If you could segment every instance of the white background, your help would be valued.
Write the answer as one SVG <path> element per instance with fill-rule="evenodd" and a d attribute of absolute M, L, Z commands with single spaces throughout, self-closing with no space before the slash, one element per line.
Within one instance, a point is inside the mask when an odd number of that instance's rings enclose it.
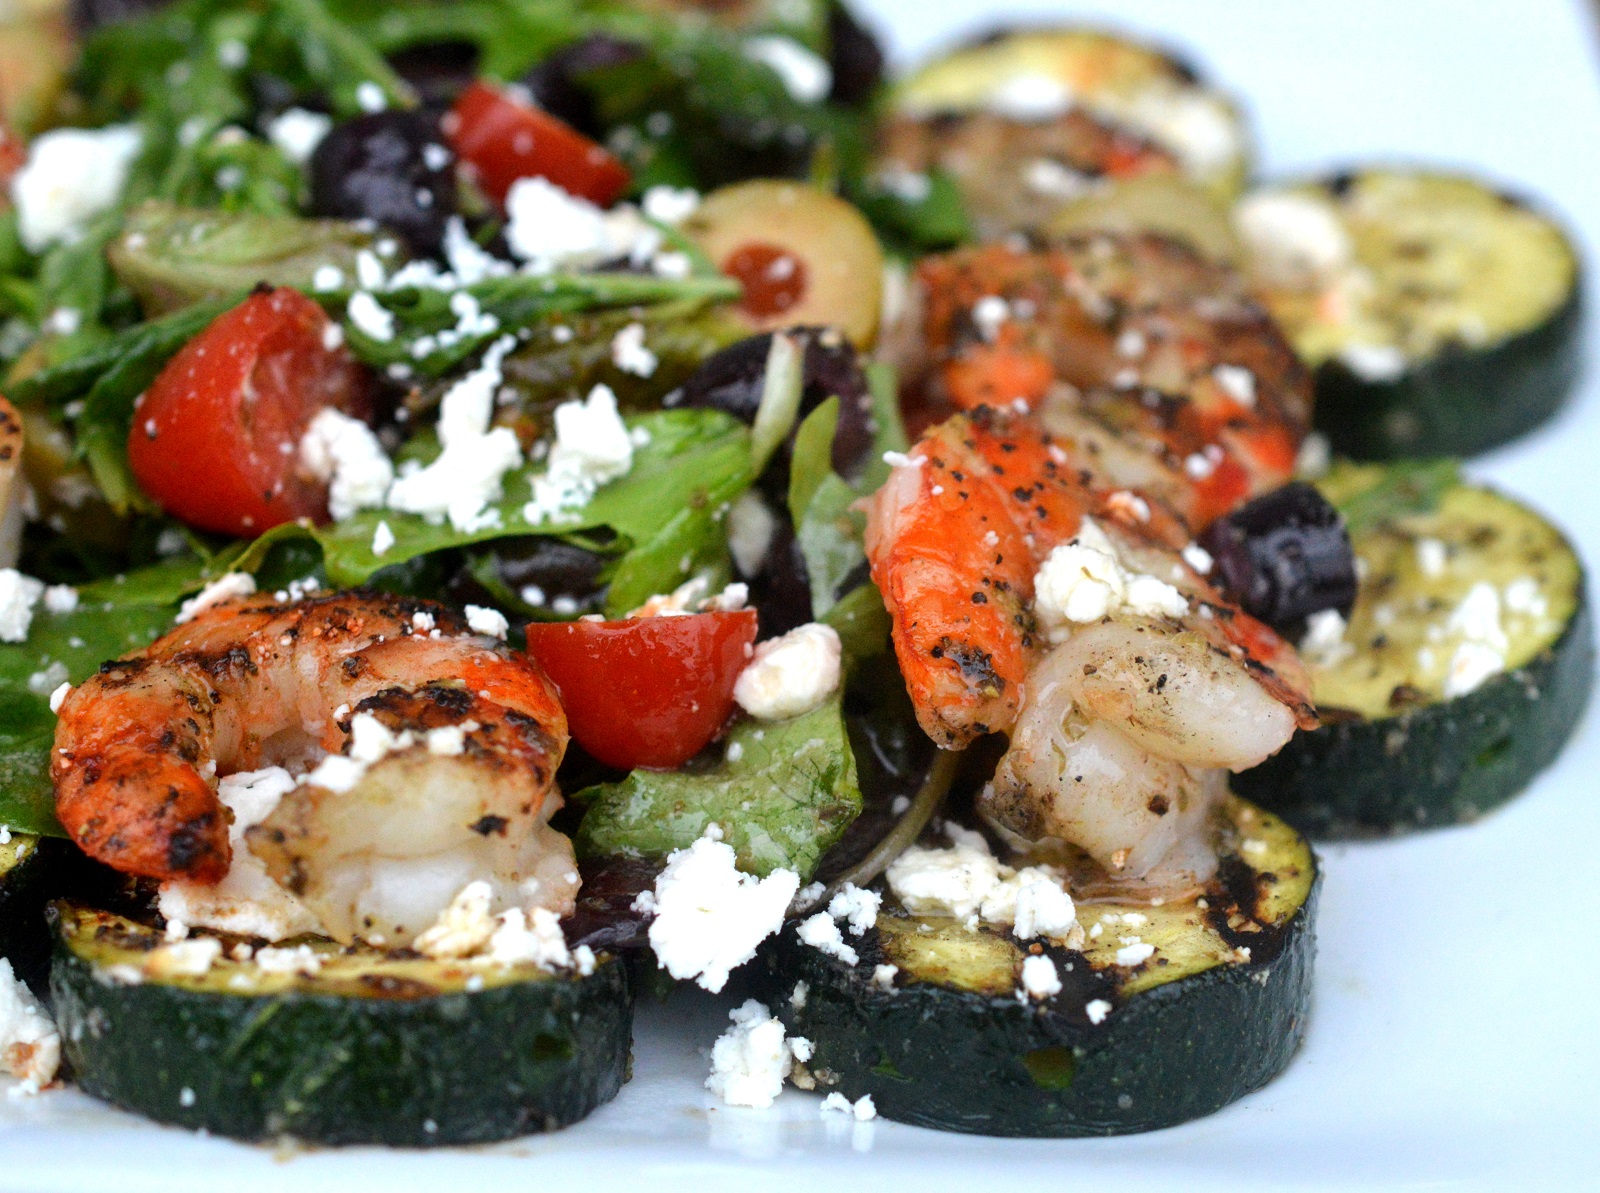
<path fill-rule="evenodd" d="M 564 1134 L 447 1153 L 295 1152 L 249 1148 L 149 1126 L 69 1092 L 0 1103 L 0 1188 L 130 1190 L 383 1187 L 387 1193 L 451 1187 L 765 1189 L 786 1181 L 826 1189 L 842 1181 L 874 1189 L 1102 1186 L 1122 1193 L 1145 1189 L 1586 1188 L 1600 1180 L 1600 897 L 1599 709 L 1594 708 L 1560 762 L 1510 807 L 1475 826 L 1388 843 L 1327 848 L 1314 1013 L 1306 1046 L 1283 1078 L 1215 1117 L 1164 1132 L 1115 1140 L 995 1141 L 878 1123 L 824 1122 L 814 1096 L 790 1091 L 772 1112 L 713 1109 L 700 1087 L 721 1011 L 706 998 L 640 1007 L 635 1078 L 614 1103 Z M 987 13 L 961 0 L 859 0 L 905 60 L 1013 14 L 1093 18 L 1170 38 L 1249 101 L 1268 176 L 1378 156 L 1470 165 L 1545 198 L 1573 224 L 1591 263 L 1600 255 L 1600 78 L 1589 14 L 1577 0 L 1129 0 L 1115 5 L 1016 3 Z M 1600 558 L 1600 360 L 1591 317 L 1586 386 L 1554 424 L 1474 464 L 1472 470 L 1554 514 L 1591 562 Z"/>

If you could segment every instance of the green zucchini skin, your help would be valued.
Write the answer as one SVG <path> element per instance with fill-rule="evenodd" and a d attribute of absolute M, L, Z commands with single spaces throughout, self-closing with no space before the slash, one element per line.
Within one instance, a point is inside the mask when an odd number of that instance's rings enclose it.
<path fill-rule="evenodd" d="M 1576 611 L 1554 643 L 1521 668 L 1499 675 L 1465 696 L 1412 709 L 1394 717 L 1329 723 L 1311 732 L 1297 733 L 1278 755 L 1232 779 L 1233 789 L 1315 839 L 1351 839 L 1468 822 L 1507 802 L 1555 759 L 1581 718 L 1592 691 L 1596 662 L 1593 616 L 1581 585 Z"/>
<path fill-rule="evenodd" d="M 51 948 L 50 933 L 45 917 L 44 906 L 52 891 L 51 873 L 61 859 L 63 842 L 14 832 L 5 860 L 0 865 L 0 957 L 10 961 L 17 976 L 38 994 L 47 988 Z"/>
<path fill-rule="evenodd" d="M 875 928 L 857 944 L 863 963 L 854 968 L 799 942 L 793 932 L 784 932 L 765 958 L 770 1004 L 792 1033 L 812 1040 L 815 1051 L 809 1067 L 820 1083 L 854 1100 L 869 1093 L 879 1116 L 936 1129 L 998 1136 L 1067 1137 L 1129 1134 L 1168 1127 L 1215 1112 L 1267 1083 L 1287 1066 L 1304 1037 L 1309 1009 L 1319 875 L 1300 909 L 1276 933 L 1272 948 L 1255 939 L 1252 961 L 1218 966 L 1128 996 L 1100 1025 L 1090 1024 L 1083 1007 L 1110 985 L 1087 976 L 1081 955 L 1069 973 L 1063 966 L 1074 954 L 1050 949 L 1066 989 L 1049 1003 L 1024 1005 L 1011 995 L 987 995 L 925 982 L 885 990 L 872 982 Z M 798 980 L 809 985 L 802 1007 L 793 1006 L 788 995 Z"/>
<path fill-rule="evenodd" d="M 569 1125 L 617 1095 L 630 1064 L 631 994 L 623 963 L 605 958 L 589 977 L 512 983 L 472 992 L 441 993 L 375 988 L 369 998 L 291 992 L 262 996 L 194 991 L 154 980 L 121 985 L 58 941 L 51 977 L 55 1016 L 76 1082 L 88 1093 L 157 1121 L 253 1142 L 288 1137 L 315 1144 L 379 1144 L 414 1147 L 491 1142 Z"/>
<path fill-rule="evenodd" d="M 1577 287 L 1563 305 L 1543 323 L 1495 345 L 1477 349 L 1453 344 L 1392 380 L 1365 380 L 1336 358 L 1323 362 L 1315 371 L 1315 427 L 1327 437 L 1335 454 L 1366 461 L 1425 456 L 1472 456 L 1521 436 L 1551 418 L 1569 395 L 1580 372 L 1582 353 L 1583 300 Z"/>

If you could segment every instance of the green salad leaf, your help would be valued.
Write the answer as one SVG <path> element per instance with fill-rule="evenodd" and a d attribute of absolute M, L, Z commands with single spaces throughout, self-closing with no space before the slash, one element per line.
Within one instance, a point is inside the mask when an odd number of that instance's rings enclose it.
<path fill-rule="evenodd" d="M 658 858 L 691 845 L 713 823 L 718 825 L 744 871 L 763 876 L 780 867 L 795 870 L 807 882 L 821 857 L 861 811 L 862 797 L 840 703 L 836 698 L 809 712 L 780 723 L 745 721 L 728 733 L 723 760 L 707 771 L 634 771 L 620 782 L 587 788 L 574 798 L 588 806 L 574 841 L 580 857 L 615 855 Z"/>

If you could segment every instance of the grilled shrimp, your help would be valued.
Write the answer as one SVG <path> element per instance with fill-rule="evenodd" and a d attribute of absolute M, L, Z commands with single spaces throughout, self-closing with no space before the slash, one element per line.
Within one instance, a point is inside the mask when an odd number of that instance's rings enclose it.
<path fill-rule="evenodd" d="M 982 405 L 1032 408 L 1064 438 L 1100 445 L 1144 493 L 1160 495 L 1197 530 L 1247 498 L 1288 481 L 1310 417 L 1310 377 L 1264 311 L 1249 298 L 1235 273 L 1172 240 L 1151 234 L 1088 233 L 1070 236 L 1038 249 L 998 243 L 925 260 L 919 270 L 926 400 L 968 411 Z"/>
<path fill-rule="evenodd" d="M 86 853 L 128 874 L 214 885 L 230 872 L 229 814 L 216 795 L 216 775 L 279 766 L 297 772 L 321 763 L 244 839 L 275 879 L 311 909 L 333 936 L 398 935 L 423 930 L 468 880 L 494 874 L 503 900 L 570 908 L 577 881 L 570 843 L 546 824 L 561 802 L 552 782 L 568 739 L 564 712 L 542 671 L 492 638 L 471 634 L 460 618 L 431 603 L 355 591 L 283 604 L 266 595 L 212 605 L 144 650 L 110 663 L 68 695 L 60 710 L 52 768 L 59 819 Z"/>
<path fill-rule="evenodd" d="M 22 474 L 24 433 L 22 421 L 14 406 L 4 396 L 0 396 L 0 567 L 15 566 L 19 552 L 24 521 L 26 482 Z"/>
<path fill-rule="evenodd" d="M 1106 484 L 1088 453 L 1069 451 L 1031 420 L 984 410 L 935 426 L 896 467 L 869 505 L 866 542 L 873 573 L 891 615 L 896 652 L 922 726 L 939 745 L 958 749 L 986 732 L 1010 732 L 1012 743 L 983 799 L 984 812 L 1008 833 L 1034 843 L 1057 838 L 1082 848 L 1109 870 L 1159 886 L 1203 876 L 1205 854 L 1192 849 L 1193 831 L 1222 785 L 1212 771 L 1252 766 L 1281 747 L 1296 727 L 1315 725 L 1305 672 L 1291 648 L 1269 629 L 1225 601 L 1183 558 L 1184 522 L 1158 500 Z M 1101 598 L 1103 609 L 1046 606 L 1034 584 L 1057 548 L 1082 551 L 1084 576 L 1101 563 L 1112 571 L 1078 598 Z M 1069 555 L 1065 583 L 1078 579 Z M 1113 604 L 1107 594 L 1133 598 Z"/>

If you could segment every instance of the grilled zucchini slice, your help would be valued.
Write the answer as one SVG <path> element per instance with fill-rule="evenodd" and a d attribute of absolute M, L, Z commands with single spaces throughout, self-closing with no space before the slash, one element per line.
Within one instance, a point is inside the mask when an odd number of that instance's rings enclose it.
<path fill-rule="evenodd" d="M 1318 877 L 1315 859 L 1306 841 L 1279 819 L 1234 798 L 1224 808 L 1225 857 L 1215 887 L 1199 898 L 1153 906 L 1149 901 L 1079 903 L 1078 920 L 1089 934 L 1082 952 L 1022 942 L 998 930 L 970 929 L 961 921 L 911 916 L 886 904 L 875 927 L 851 943 L 861 958 L 853 967 L 800 942 L 792 929 L 781 933 L 765 956 L 768 1002 L 790 1031 L 813 1042 L 810 1072 L 819 1084 L 853 1099 L 870 1093 L 879 1115 L 937 1129 L 1010 1136 L 1119 1135 L 1170 1126 L 1213 1112 L 1265 1084 L 1287 1065 L 1305 1032 L 1314 946 L 1313 924 Z M 1030 950 L 1052 958 L 1063 989 L 1042 1001 L 1019 994 L 1019 971 Z M 1118 955 L 1135 935 L 1155 952 L 1136 964 L 1118 964 Z M 889 985 L 874 980 L 881 965 L 898 966 Z"/>
<path fill-rule="evenodd" d="M 1532 510 L 1492 490 L 1460 482 L 1450 465 L 1339 465 L 1318 484 L 1346 516 L 1361 572 L 1357 599 L 1344 634 L 1310 635 L 1301 652 L 1311 672 L 1322 728 L 1295 736 L 1279 755 L 1235 779 L 1235 788 L 1317 837 L 1364 836 L 1469 821 L 1510 799 L 1557 755 L 1586 707 L 1595 668 L 1593 630 L 1581 564 L 1559 531 Z"/>
<path fill-rule="evenodd" d="M 63 901 L 51 905 L 57 936 L 50 986 L 65 1056 L 84 1091 L 161 1122 L 250 1141 L 287 1137 L 320 1144 L 383 1144 L 414 1147 L 494 1141 L 571 1124 L 616 1095 L 628 1073 L 632 999 L 623 963 L 603 956 L 589 976 L 551 974 L 533 965 L 493 968 L 362 949 L 341 951 L 329 941 L 311 945 L 322 964 L 309 976 L 223 955 L 199 973 L 180 950 L 195 940 L 169 946 L 160 930 L 109 912 Z"/>
<path fill-rule="evenodd" d="M 1244 199 L 1234 213 L 1252 276 L 1264 300 L 1316 377 L 1316 422 L 1338 454 L 1369 460 L 1428 455 L 1471 455 L 1512 439 L 1548 419 L 1569 392 L 1578 373 L 1581 292 L 1577 254 L 1560 226 L 1522 201 L 1469 178 L 1419 169 L 1367 169 L 1258 191 Z"/>
<path fill-rule="evenodd" d="M 50 949 L 43 908 L 46 897 L 46 877 L 54 844 L 31 834 L 10 831 L 7 840 L 0 844 L 0 958 L 10 960 L 18 977 L 37 990 L 43 989 Z"/>
<path fill-rule="evenodd" d="M 897 177 L 940 169 L 955 180 L 980 239 L 1043 226 L 1063 207 L 1088 203 L 1088 210 L 1118 209 L 1124 219 L 1151 206 L 1146 195 L 1119 202 L 1117 190 L 1137 178 L 1164 177 L 1180 181 L 1217 201 L 1230 202 L 1242 188 L 1249 170 L 1250 134 L 1239 109 L 1230 97 L 1201 81 L 1192 67 L 1163 49 L 1096 29 L 1061 28 L 1006 31 L 960 48 L 922 67 L 895 88 L 879 140 L 879 166 L 891 187 Z"/>

